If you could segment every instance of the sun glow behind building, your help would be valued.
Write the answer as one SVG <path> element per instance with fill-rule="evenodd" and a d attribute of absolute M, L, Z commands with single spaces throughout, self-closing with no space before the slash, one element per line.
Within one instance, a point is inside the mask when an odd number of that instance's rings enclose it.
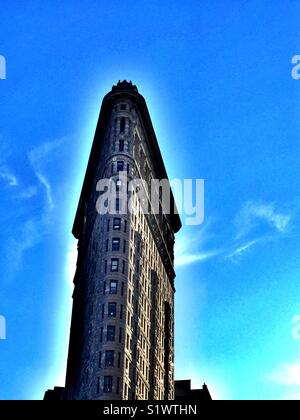
<path fill-rule="evenodd" d="M 12 2 L 4 7 L 6 18 L 0 28 L 3 54 L 7 63 L 7 80 L 0 80 L 1 98 L 1 185 L 2 203 L 0 215 L 2 224 L 0 261 L 2 268 L 0 313 L 6 317 L 8 339 L 0 341 L 1 398 L 41 398 L 45 387 L 50 387 L 63 369 L 69 323 L 71 286 L 66 271 L 67 255 L 72 246 L 71 229 L 102 96 L 120 77 L 132 80 L 146 97 L 169 177 L 204 178 L 206 183 L 205 223 L 200 230 L 183 230 L 178 240 L 188 247 L 179 253 L 176 283 L 176 336 L 181 338 L 176 344 L 176 365 L 182 365 L 188 359 L 197 372 L 200 382 L 207 382 L 210 389 L 216 387 L 225 398 L 279 398 L 299 395 L 299 388 L 290 372 L 298 368 L 299 342 L 291 338 L 291 319 L 299 312 L 299 140 L 300 127 L 298 118 L 300 83 L 291 78 L 291 58 L 299 52 L 299 4 L 274 1 L 271 5 L 255 0 L 250 3 L 237 5 L 226 1 L 192 2 L 188 5 L 177 1 L 168 6 L 154 1 L 147 6 L 147 15 L 134 1 L 110 3 L 91 1 L 87 8 L 77 2 L 53 2 L 29 8 Z M 37 178 L 28 157 L 32 150 L 64 137 L 68 138 L 40 168 L 52 188 L 54 208 L 51 212 L 51 222 L 45 226 L 40 216 L 47 202 L 46 189 Z M 284 230 L 276 228 L 273 217 L 291 217 Z M 8 184 L 5 173 L 15 177 L 18 183 Z M 16 250 L 22 255 L 16 268 Z M 193 345 L 188 348 L 182 343 L 192 341 Z M 247 228 L 241 237 L 239 227 Z"/>

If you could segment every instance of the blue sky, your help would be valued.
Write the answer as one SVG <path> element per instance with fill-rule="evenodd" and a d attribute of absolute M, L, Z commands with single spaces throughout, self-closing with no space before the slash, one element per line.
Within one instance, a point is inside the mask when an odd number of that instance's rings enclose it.
<path fill-rule="evenodd" d="M 300 399 L 300 341 L 292 338 L 292 317 L 300 313 L 299 257 L 300 195 L 299 179 L 300 131 L 300 82 L 291 78 L 291 58 L 300 52 L 300 4 L 296 1 L 176 1 L 168 2 L 150 1 L 143 6 L 133 1 L 29 1 L 4 1 L 0 31 L 0 54 L 6 57 L 8 79 L 0 81 L 0 189 L 1 193 L 0 230 L 0 314 L 6 317 L 7 340 L 0 340 L 0 399 L 40 399 L 46 389 L 62 382 L 65 368 L 71 307 L 72 269 L 76 255 L 71 230 L 102 97 L 118 79 L 132 80 L 146 99 L 170 178 L 205 178 L 205 223 L 201 226 L 185 226 L 177 236 L 176 255 L 176 377 L 192 378 L 194 387 L 206 382 L 216 399 Z"/>

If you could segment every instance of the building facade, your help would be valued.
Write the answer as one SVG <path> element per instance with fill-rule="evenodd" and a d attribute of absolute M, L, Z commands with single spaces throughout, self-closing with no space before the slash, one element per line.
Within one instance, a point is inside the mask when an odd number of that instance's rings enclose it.
<path fill-rule="evenodd" d="M 138 184 L 132 189 L 128 188 L 130 181 L 142 178 L 149 187 L 152 179 L 167 180 L 166 172 L 145 100 L 138 92 L 137 87 L 125 81 L 119 83 L 104 97 L 73 228 L 73 234 L 78 240 L 78 257 L 74 283 L 73 306 L 66 383 L 62 399 L 73 400 L 174 400 L 174 253 L 174 234 L 182 227 L 171 192 L 169 214 L 163 214 L 161 191 L 157 191 L 159 199 L 159 214 L 154 214 L 149 194 L 141 201 L 139 193 L 144 184 Z M 115 211 L 101 214 L 96 209 L 99 198 L 105 191 L 99 190 L 99 180 L 113 179 L 116 188 Z M 130 199 L 132 211 L 124 207 L 124 197 Z M 150 210 L 146 215 L 145 206 Z"/>

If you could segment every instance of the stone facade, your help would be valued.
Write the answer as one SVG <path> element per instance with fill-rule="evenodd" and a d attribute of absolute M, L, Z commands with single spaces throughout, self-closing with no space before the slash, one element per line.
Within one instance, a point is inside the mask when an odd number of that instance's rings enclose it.
<path fill-rule="evenodd" d="M 163 179 L 167 176 L 144 98 L 131 83 L 119 82 L 104 98 L 72 233 L 78 240 L 78 255 L 77 268 L 74 280 L 73 308 L 66 385 L 63 399 L 114 400 L 174 400 L 174 281 L 173 257 L 174 235 L 181 227 L 172 195 L 172 210 L 170 215 L 144 214 L 137 190 L 130 193 L 135 214 L 120 211 L 115 214 L 97 214 L 96 205 L 99 195 L 97 184 L 100 179 L 112 177 L 118 181 L 120 172 L 127 172 L 128 180 L 142 178 L 150 185 L 151 179 Z M 118 182 L 119 193 L 127 189 L 127 185 Z"/>

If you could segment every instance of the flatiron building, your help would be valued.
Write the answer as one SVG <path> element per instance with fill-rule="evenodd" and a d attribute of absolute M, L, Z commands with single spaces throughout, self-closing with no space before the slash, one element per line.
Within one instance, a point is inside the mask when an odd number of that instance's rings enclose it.
<path fill-rule="evenodd" d="M 134 179 L 143 179 L 148 186 L 153 179 L 168 180 L 167 175 L 145 100 L 132 83 L 124 81 L 119 83 L 104 97 L 74 223 L 73 233 L 78 242 L 78 259 L 74 282 L 73 305 L 66 383 L 62 399 L 72 400 L 174 400 L 174 253 L 174 235 L 182 226 L 176 210 L 172 192 L 170 196 L 171 212 L 163 215 L 161 201 L 159 214 L 154 214 L 151 210 L 145 214 L 143 205 L 136 191 L 127 191 L 128 183 Z M 116 212 L 102 214 L 96 209 L 100 194 L 98 185 L 99 180 L 113 179 L 116 186 Z M 131 200 L 134 212 L 122 211 L 122 204 L 118 194 L 125 189 Z M 127 185 L 122 180 L 120 173 L 127 175 Z"/>

